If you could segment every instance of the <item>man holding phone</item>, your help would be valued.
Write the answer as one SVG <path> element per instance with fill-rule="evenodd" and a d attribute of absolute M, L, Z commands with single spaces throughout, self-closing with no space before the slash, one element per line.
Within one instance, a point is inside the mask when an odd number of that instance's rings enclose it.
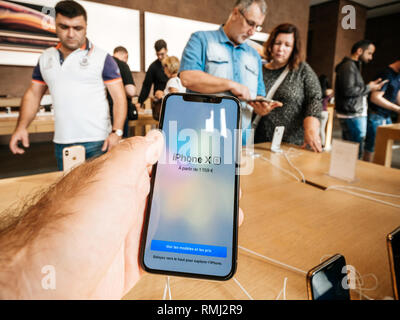
<path fill-rule="evenodd" d="M 379 73 L 379 77 L 387 81 L 381 90 L 375 91 L 370 95 L 370 107 L 368 116 L 368 120 L 364 161 L 372 162 L 375 148 L 375 140 L 378 126 L 392 124 L 392 115 L 396 113 L 399 120 L 400 110 L 400 57 L 395 61 Z"/>
<path fill-rule="evenodd" d="M 359 153 L 359 159 L 363 158 L 364 142 L 366 136 L 367 126 L 368 103 L 367 99 L 369 92 L 379 91 L 386 82 L 379 79 L 372 81 L 366 85 L 361 74 L 361 64 L 364 63 L 366 64 L 372 61 L 375 50 L 375 46 L 370 40 L 363 40 L 354 44 L 351 51 L 351 57 L 345 57 L 336 67 L 335 101 L 337 116 L 339 119 L 342 130 L 342 136 L 343 140 L 355 142 L 360 144 Z"/>
<path fill-rule="evenodd" d="M 117 64 L 112 57 L 100 48 L 92 44 L 87 38 L 87 12 L 78 2 L 68 0 L 58 2 L 55 8 L 55 15 L 56 32 L 60 42 L 57 46 L 46 49 L 40 57 L 38 63 L 33 72 L 31 85 L 26 91 L 22 100 L 17 126 L 10 140 L 9 147 L 14 154 L 22 154 L 26 151 L 18 145 L 21 141 L 24 148 L 29 148 L 29 135 L 27 129 L 36 116 L 42 96 L 49 90 L 52 97 L 54 110 L 54 127 L 55 131 L 53 140 L 58 169 L 63 171 L 63 148 L 75 145 L 81 145 L 85 147 L 87 159 L 101 155 L 117 145 L 121 139 L 127 112 L 127 102 L 120 71 Z M 110 120 L 109 107 L 106 95 L 106 87 L 114 102 L 113 113 L 113 126 Z"/>
<path fill-rule="evenodd" d="M 251 128 L 252 111 L 263 116 L 283 104 L 276 102 L 258 101 L 266 95 L 262 74 L 262 66 L 261 59 L 256 50 L 249 46 L 246 42 L 256 31 L 260 32 L 265 18 L 267 7 L 265 0 L 238 0 L 226 23 L 215 31 L 193 33 L 187 44 L 182 56 L 179 76 L 183 85 L 191 92 L 195 92 L 207 94 L 214 94 L 223 93 L 235 96 L 241 100 L 243 137 L 241 144 L 245 145 L 249 136 L 245 130 Z"/>

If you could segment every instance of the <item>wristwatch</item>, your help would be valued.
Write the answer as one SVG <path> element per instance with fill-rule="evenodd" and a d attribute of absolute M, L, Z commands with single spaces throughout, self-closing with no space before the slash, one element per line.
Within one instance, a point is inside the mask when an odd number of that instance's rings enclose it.
<path fill-rule="evenodd" d="M 123 133 L 123 130 L 117 129 L 116 130 L 112 130 L 112 133 L 115 133 L 117 136 L 122 137 Z"/>

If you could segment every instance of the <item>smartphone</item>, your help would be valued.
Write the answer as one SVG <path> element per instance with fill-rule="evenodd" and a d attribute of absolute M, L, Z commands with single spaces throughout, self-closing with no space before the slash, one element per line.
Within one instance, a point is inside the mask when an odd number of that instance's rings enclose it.
<path fill-rule="evenodd" d="M 399 227 L 387 236 L 387 246 L 388 250 L 389 262 L 391 273 L 394 297 L 395 300 L 399 300 L 400 278 L 400 227 Z"/>
<path fill-rule="evenodd" d="M 63 170 L 64 172 L 68 172 L 77 166 L 85 162 L 85 147 L 80 145 L 75 146 L 65 147 L 63 150 Z"/>
<path fill-rule="evenodd" d="M 310 270 L 307 275 L 307 291 L 309 300 L 350 300 L 350 293 L 348 283 L 346 262 L 344 256 L 337 254 Z"/>
<path fill-rule="evenodd" d="M 245 101 L 248 103 L 255 102 L 262 102 L 275 103 L 276 101 L 262 97 L 257 97 L 257 98 L 253 100 L 249 100 Z"/>
<path fill-rule="evenodd" d="M 274 133 L 271 146 L 271 151 L 273 152 L 280 153 L 282 152 L 281 148 L 280 148 L 284 132 L 285 128 L 284 126 L 277 126 L 279 127 L 275 127 Z"/>
<path fill-rule="evenodd" d="M 140 262 L 144 270 L 150 273 L 199 278 L 213 280 L 229 280 L 236 272 L 239 187 L 239 155 L 241 151 L 240 118 L 240 103 L 236 98 L 225 96 L 212 96 L 192 94 L 172 93 L 164 98 L 161 111 L 160 126 L 165 138 L 164 153 L 158 163 L 153 167 L 150 190 L 141 242 Z"/>

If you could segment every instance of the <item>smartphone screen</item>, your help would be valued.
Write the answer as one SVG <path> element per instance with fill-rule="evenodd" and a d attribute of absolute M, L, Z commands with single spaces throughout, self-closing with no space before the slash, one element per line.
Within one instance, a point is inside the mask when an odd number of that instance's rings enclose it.
<path fill-rule="evenodd" d="M 391 271 L 394 296 L 395 300 L 399 300 L 400 278 L 400 227 L 388 235 L 388 240 L 389 260 Z"/>
<path fill-rule="evenodd" d="M 237 99 L 229 97 L 215 97 L 187 94 L 171 94 L 164 98 L 160 122 L 160 126 L 165 138 L 165 148 L 163 156 L 153 169 L 151 186 L 143 235 L 141 260 L 143 268 L 149 272 L 221 280 L 226 280 L 232 277 L 236 269 L 237 241 L 238 192 L 239 184 L 238 165 L 240 108 Z"/>
<path fill-rule="evenodd" d="M 335 255 L 335 256 L 316 267 L 309 272 L 307 277 L 308 279 L 309 294 L 312 300 L 350 300 L 350 295 L 347 280 L 347 271 L 345 258 L 341 255 Z"/>

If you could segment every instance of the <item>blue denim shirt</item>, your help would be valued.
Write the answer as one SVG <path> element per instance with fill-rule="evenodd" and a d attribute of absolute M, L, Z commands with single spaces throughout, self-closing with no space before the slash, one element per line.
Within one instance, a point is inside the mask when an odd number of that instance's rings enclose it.
<path fill-rule="evenodd" d="M 261 58 L 257 51 L 246 43 L 235 46 L 229 39 L 221 26 L 217 31 L 201 31 L 193 33 L 186 46 L 183 53 L 179 72 L 187 70 L 197 70 L 205 72 L 214 76 L 227 79 L 232 80 L 248 87 L 252 98 L 266 95 L 262 72 L 262 65 Z M 243 144 L 246 144 L 246 134 L 245 129 L 250 129 L 253 108 L 242 101 L 242 116 Z M 232 92 L 223 92 L 222 94 L 232 95 Z"/>

